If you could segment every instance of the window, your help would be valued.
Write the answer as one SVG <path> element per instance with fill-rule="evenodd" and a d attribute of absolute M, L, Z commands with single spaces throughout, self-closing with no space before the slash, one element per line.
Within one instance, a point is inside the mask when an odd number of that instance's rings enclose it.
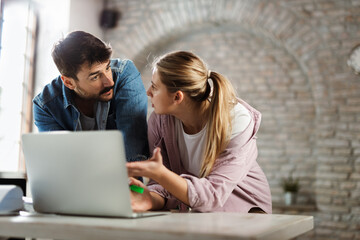
<path fill-rule="evenodd" d="M 34 67 L 36 35 L 36 18 L 31 1 L 19 0 L 1 0 L 0 33 L 0 172 L 25 171 L 24 161 L 22 154 L 20 142 L 21 134 L 32 130 L 32 105 L 31 100 L 33 96 Z"/>

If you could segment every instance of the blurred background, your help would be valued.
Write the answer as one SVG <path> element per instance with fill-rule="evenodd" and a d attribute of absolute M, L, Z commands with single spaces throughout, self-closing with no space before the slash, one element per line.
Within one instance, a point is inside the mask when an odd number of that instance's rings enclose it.
<path fill-rule="evenodd" d="M 111 44 L 114 50 L 113 57 L 132 59 L 142 75 L 145 88 L 150 87 L 151 73 L 150 65 L 154 57 L 173 50 L 188 50 L 197 54 L 207 62 L 211 70 L 219 72 L 227 76 L 236 88 L 237 95 L 262 112 L 262 124 L 258 134 L 259 162 L 270 183 L 275 213 L 313 215 L 315 219 L 315 229 L 298 239 L 360 239 L 360 75 L 351 68 L 352 64 L 360 66 L 360 59 L 354 55 L 360 41 L 360 0 L 103 0 L 1 0 L 0 39 L 0 172 L 25 172 L 20 139 L 22 133 L 38 130 L 33 125 L 31 100 L 44 86 L 57 76 L 58 72 L 51 58 L 52 45 L 71 30 L 85 30 Z M 296 201 L 285 204 L 284 195 L 284 180 L 290 177 L 297 183 Z"/>

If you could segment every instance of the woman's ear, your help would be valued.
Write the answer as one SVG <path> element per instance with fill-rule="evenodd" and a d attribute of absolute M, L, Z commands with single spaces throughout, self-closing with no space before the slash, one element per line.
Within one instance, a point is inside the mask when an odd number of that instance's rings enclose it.
<path fill-rule="evenodd" d="M 174 97 L 174 101 L 178 104 L 180 104 L 184 99 L 184 93 L 181 91 L 177 91 L 176 93 L 175 91 Z"/>
<path fill-rule="evenodd" d="M 72 90 L 74 90 L 75 86 L 76 86 L 74 82 L 75 80 L 69 77 L 67 77 L 63 75 L 61 75 L 61 79 L 62 79 L 64 85 L 68 88 Z"/>

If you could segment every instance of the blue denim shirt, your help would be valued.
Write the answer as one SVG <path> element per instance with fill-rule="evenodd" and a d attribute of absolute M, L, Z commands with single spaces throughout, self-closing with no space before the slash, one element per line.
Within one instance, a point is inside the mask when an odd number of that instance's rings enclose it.
<path fill-rule="evenodd" d="M 128 162 L 137 159 L 138 154 L 148 156 L 147 125 L 146 118 L 148 101 L 145 89 L 139 72 L 131 60 L 112 59 L 110 63 L 114 82 L 114 96 L 112 100 L 101 104 L 101 108 L 98 108 L 96 115 L 99 130 L 112 129 L 119 129 L 123 133 L 125 144 L 127 158 Z M 45 131 L 53 131 L 62 130 L 77 131 L 81 130 L 80 123 L 80 113 L 76 107 L 72 97 L 73 91 L 64 86 L 64 85 L 59 75 L 50 83 L 46 85 L 41 93 L 36 96 L 33 100 L 34 121 L 40 132 Z"/>

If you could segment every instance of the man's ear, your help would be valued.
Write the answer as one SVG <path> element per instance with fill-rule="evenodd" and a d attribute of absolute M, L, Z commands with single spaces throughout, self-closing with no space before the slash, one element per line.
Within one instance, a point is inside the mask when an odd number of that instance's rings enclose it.
<path fill-rule="evenodd" d="M 61 75 L 61 79 L 62 79 L 64 85 L 68 88 L 72 90 L 74 90 L 75 86 L 76 86 L 74 82 L 75 80 L 69 77 L 67 77 L 63 75 Z"/>
<path fill-rule="evenodd" d="M 184 93 L 181 91 L 177 91 L 176 93 L 175 91 L 174 98 L 174 103 L 175 101 L 178 105 L 179 104 L 184 100 Z"/>

